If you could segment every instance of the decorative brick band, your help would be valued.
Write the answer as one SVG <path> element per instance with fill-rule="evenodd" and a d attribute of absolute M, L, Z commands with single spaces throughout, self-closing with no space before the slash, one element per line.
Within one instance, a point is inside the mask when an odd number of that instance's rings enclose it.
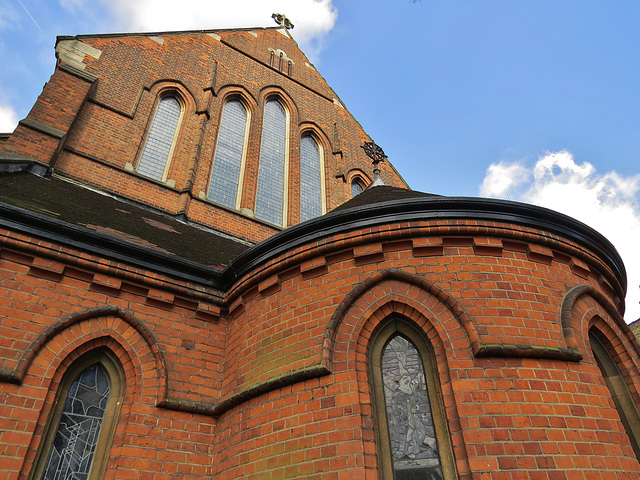
<path fill-rule="evenodd" d="M 31 265 L 35 257 L 44 257 L 56 263 L 63 263 L 69 266 L 61 273 L 77 279 L 80 273 L 82 280 L 93 283 L 94 274 L 80 271 L 75 268 L 92 270 L 97 275 L 105 275 L 122 280 L 121 289 L 124 281 L 141 284 L 150 289 L 161 289 L 171 293 L 177 298 L 182 297 L 179 303 L 183 304 L 190 303 L 187 299 L 198 300 L 198 304 L 211 305 L 215 303 L 217 291 L 189 288 L 189 275 L 183 275 L 180 282 L 176 282 L 174 277 L 164 277 L 157 275 L 141 274 L 139 269 L 129 268 L 121 262 L 113 261 L 106 264 L 97 260 L 93 257 L 81 254 L 81 245 L 74 244 L 64 241 L 69 237 L 59 238 L 53 234 L 49 236 L 50 242 L 35 241 L 30 235 L 20 235 L 7 230 L 0 229 L 2 233 L 0 245 L 2 247 L 0 255 L 18 255 L 28 260 L 21 260 L 22 264 Z M 47 217 L 40 215 L 32 214 L 33 221 L 47 222 Z M 136 293 L 140 295 L 147 295 L 143 288 L 138 287 Z M 77 227 L 73 230 L 79 235 L 86 230 Z M 122 247 L 122 242 L 110 241 L 109 244 L 114 247 L 118 244 Z M 205 268 L 202 273 L 207 272 L 216 272 L 211 268 Z M 145 248 L 133 245 L 132 248 L 139 251 Z M 51 269 L 42 265 L 36 265 L 42 270 Z M 0 213 L 6 213 L 8 217 L 12 212 L 7 212 L 0 209 Z M 221 307 L 214 307 L 217 315 Z M 97 234 L 91 232 L 86 233 L 93 236 Z M 56 270 L 54 274 L 59 275 L 61 272 Z M 204 310 L 211 310 L 210 306 Z M 194 262 L 188 262 L 189 266 Z"/>
<path fill-rule="evenodd" d="M 307 222 L 291 227 L 271 237 L 239 257 L 222 273 L 222 282 L 230 286 L 250 272 L 253 277 L 263 279 L 267 269 L 283 254 L 289 256 L 291 252 L 302 253 L 301 262 L 318 253 L 326 255 L 329 249 L 338 250 L 370 242 L 388 241 L 405 237 L 417 237 L 419 231 L 428 230 L 428 236 L 442 235 L 496 237 L 507 238 L 517 242 L 539 246 L 527 252 L 537 260 L 549 262 L 548 249 L 556 247 L 565 250 L 585 263 L 597 261 L 606 266 L 612 280 L 626 279 L 623 263 L 616 250 L 601 234 L 587 226 L 565 215 L 540 207 L 499 200 L 461 197 L 427 197 L 390 201 L 336 211 Z M 486 244 L 495 256 L 501 252 L 500 245 Z M 621 294 L 627 285 L 614 286 Z M 395 231 L 389 231 L 389 225 L 397 225 Z M 355 226 L 352 218 L 359 218 Z M 502 248 L 506 250 L 508 246 L 503 243 Z"/>
<path fill-rule="evenodd" d="M 499 223 L 476 222 L 472 225 L 459 220 L 444 219 L 436 224 L 429 222 L 398 224 L 392 229 L 380 230 L 376 227 L 371 227 L 365 236 L 358 230 L 309 243 L 296 249 L 292 249 L 281 257 L 273 256 L 252 272 L 246 283 L 240 281 L 228 291 L 228 301 L 232 301 L 246 289 L 250 289 L 254 284 L 267 281 L 273 275 L 281 276 L 283 267 L 290 271 L 292 266 L 302 267 L 324 255 L 326 267 L 333 263 L 332 255 L 339 255 L 338 262 L 352 257 L 357 265 L 384 261 L 387 253 L 404 249 L 411 250 L 414 257 L 441 256 L 445 254 L 445 248 L 453 246 L 457 242 L 462 242 L 473 249 L 476 255 L 501 257 L 505 251 L 523 252 L 533 262 L 549 265 L 555 262 L 570 264 L 573 272 L 579 265 L 580 276 L 594 275 L 609 278 L 601 282 L 615 294 L 623 296 L 621 285 L 609 286 L 608 282 L 615 279 L 608 276 L 609 270 L 594 255 L 559 237 L 527 228 L 518 229 L 508 228 Z M 249 253 L 260 255 L 261 248 L 268 248 L 269 239 L 260 246 L 250 250 L 231 265 L 241 264 L 236 275 L 242 273 L 242 265 Z M 274 237 L 285 234 L 288 230 Z"/>

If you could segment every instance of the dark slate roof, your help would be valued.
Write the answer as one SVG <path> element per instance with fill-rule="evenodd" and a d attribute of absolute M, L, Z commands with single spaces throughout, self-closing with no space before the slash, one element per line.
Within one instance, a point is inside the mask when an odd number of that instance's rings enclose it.
<path fill-rule="evenodd" d="M 252 245 L 218 232 L 204 228 L 176 217 L 158 212 L 154 210 L 54 176 L 44 177 L 22 171 L 0 175 L 0 216 L 24 223 L 29 221 L 25 218 L 30 215 L 35 224 L 49 224 L 47 228 L 56 230 L 55 224 L 75 226 L 79 237 L 84 232 L 88 234 L 109 237 L 123 244 L 131 244 L 171 257 L 179 258 L 217 270 L 221 270 Z"/>
<path fill-rule="evenodd" d="M 111 258 L 119 259 L 141 267 L 210 285 L 220 289 L 227 289 L 239 278 L 279 255 L 329 236 L 384 224 L 433 219 L 473 219 L 484 221 L 509 222 L 557 233 L 582 244 L 600 257 L 620 280 L 623 292 L 626 288 L 626 274 L 621 258 L 613 246 L 598 232 L 572 218 L 544 208 L 510 201 L 483 198 L 445 197 L 388 186 L 377 186 L 369 189 L 327 214 L 288 228 L 253 246 L 243 243 L 238 239 L 153 210 L 56 177 L 41 177 L 27 172 L 17 165 L 12 173 L 0 174 L 0 225 Z"/>
<path fill-rule="evenodd" d="M 371 186 L 358 195 L 331 211 L 334 212 L 387 201 L 426 197 L 438 197 L 438 195 L 427 193 L 386 185 Z"/>

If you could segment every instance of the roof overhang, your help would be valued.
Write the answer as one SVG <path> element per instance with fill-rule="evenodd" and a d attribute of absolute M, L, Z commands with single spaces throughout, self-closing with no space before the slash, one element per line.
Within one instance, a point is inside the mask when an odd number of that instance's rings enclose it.
<path fill-rule="evenodd" d="M 597 256 L 608 266 L 619 281 L 622 288 L 626 292 L 626 273 L 623 261 L 613 245 L 602 235 L 592 228 L 568 216 L 542 207 L 504 200 L 464 197 L 420 197 L 387 201 L 336 211 L 284 230 L 240 254 L 223 269 L 218 269 L 109 236 L 101 233 L 7 204 L 0 204 L 0 223 L 8 228 L 109 258 L 120 260 L 139 267 L 193 281 L 225 291 L 243 276 L 269 261 L 287 252 L 332 236 L 365 229 L 369 227 L 413 221 L 444 220 L 470 220 L 511 223 L 556 234 L 581 245 Z"/>
<path fill-rule="evenodd" d="M 466 197 L 422 196 L 422 197 L 398 199 L 340 210 L 286 229 L 244 252 L 226 267 L 223 273 L 224 283 L 229 284 L 258 266 L 286 252 L 330 236 L 381 225 L 412 221 L 445 220 L 472 220 L 510 223 L 542 230 L 562 236 L 581 245 L 600 258 L 613 272 L 625 293 L 627 285 L 626 272 L 622 259 L 613 245 L 599 232 L 573 218 L 546 208 L 528 204 L 497 199 Z"/>

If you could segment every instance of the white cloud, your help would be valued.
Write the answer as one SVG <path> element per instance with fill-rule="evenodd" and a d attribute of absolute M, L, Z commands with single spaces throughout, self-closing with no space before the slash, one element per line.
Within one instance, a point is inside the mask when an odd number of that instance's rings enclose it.
<path fill-rule="evenodd" d="M 0 104 L 0 133 L 9 133 L 13 131 L 17 125 L 18 121 L 18 117 L 16 112 L 11 106 L 4 104 Z"/>
<path fill-rule="evenodd" d="M 64 8 L 71 11 L 76 11 L 82 7 L 83 5 L 83 0 L 60 0 L 60 5 Z"/>
<path fill-rule="evenodd" d="M 18 11 L 12 6 L 8 0 L 0 0 L 0 29 L 11 28 L 20 22 L 20 15 Z"/>
<path fill-rule="evenodd" d="M 480 195 L 488 197 L 509 197 L 515 193 L 514 190 L 527 181 L 531 177 L 531 172 L 524 166 L 517 162 L 510 163 L 506 162 L 501 162 L 489 165 L 485 178 L 480 188 Z"/>
<path fill-rule="evenodd" d="M 101 0 L 104 5 L 118 20 L 126 31 L 161 31 L 203 29 L 259 27 L 276 25 L 270 16 L 274 13 L 283 13 L 296 25 L 291 32 L 306 53 L 313 56 L 317 54 L 321 48 L 323 38 L 333 27 L 337 19 L 337 10 L 332 4 L 332 0 L 237 0 L 232 2 L 219 0 L 184 0 L 180 2 L 173 0 Z M 82 0 L 64 0 L 68 2 L 76 3 Z"/>
<path fill-rule="evenodd" d="M 622 257 L 627 270 L 628 282 L 625 319 L 629 322 L 640 318 L 640 250 L 637 245 L 640 234 L 640 175 L 624 177 L 615 172 L 600 173 L 589 163 L 577 164 L 570 152 L 562 151 L 546 154 L 539 158 L 533 169 L 528 169 L 517 163 L 500 162 L 489 167 L 481 188 L 481 195 L 499 197 L 504 197 L 511 187 L 516 185 L 526 188 L 517 198 L 510 198 L 546 207 L 570 215 L 597 230 L 612 242 Z"/>

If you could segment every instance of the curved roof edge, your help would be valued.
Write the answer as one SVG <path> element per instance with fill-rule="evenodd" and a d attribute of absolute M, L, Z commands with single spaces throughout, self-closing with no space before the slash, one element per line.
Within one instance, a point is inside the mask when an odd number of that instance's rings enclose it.
<path fill-rule="evenodd" d="M 419 220 L 456 219 L 470 219 L 511 223 L 556 233 L 584 246 L 601 258 L 619 279 L 625 293 L 627 286 L 626 271 L 621 257 L 613 245 L 601 234 L 594 229 L 571 217 L 549 209 L 524 203 L 488 198 L 462 197 L 422 196 L 414 198 L 406 198 L 356 206 L 331 212 L 325 215 L 289 228 L 250 248 L 231 262 L 222 273 L 223 283 L 228 285 L 258 266 L 285 252 L 329 236 L 378 225 Z"/>
<path fill-rule="evenodd" d="M 226 290 L 242 276 L 277 256 L 301 246 L 337 234 L 385 224 L 419 220 L 456 219 L 470 219 L 511 223 L 556 233 L 584 246 L 598 256 L 609 267 L 619 280 L 625 294 L 627 286 L 626 272 L 622 259 L 613 245 L 602 235 L 592 228 L 566 215 L 541 207 L 517 202 L 487 198 L 423 196 L 412 198 L 404 198 L 356 206 L 333 212 L 286 229 L 245 251 L 229 263 L 223 270 L 133 244 L 52 218 L 9 205 L 0 205 L 0 224 L 11 229 L 38 236 L 67 245 L 99 253 L 109 258 L 113 258 L 156 271 L 201 283 L 220 290 Z"/>
<path fill-rule="evenodd" d="M 126 241 L 63 221 L 21 208 L 0 203 L 0 225 L 8 229 L 35 236 L 56 243 L 90 252 L 133 265 L 186 280 L 200 283 L 218 289 L 224 288 L 220 282 L 221 270 L 173 255 L 168 254 Z"/>

